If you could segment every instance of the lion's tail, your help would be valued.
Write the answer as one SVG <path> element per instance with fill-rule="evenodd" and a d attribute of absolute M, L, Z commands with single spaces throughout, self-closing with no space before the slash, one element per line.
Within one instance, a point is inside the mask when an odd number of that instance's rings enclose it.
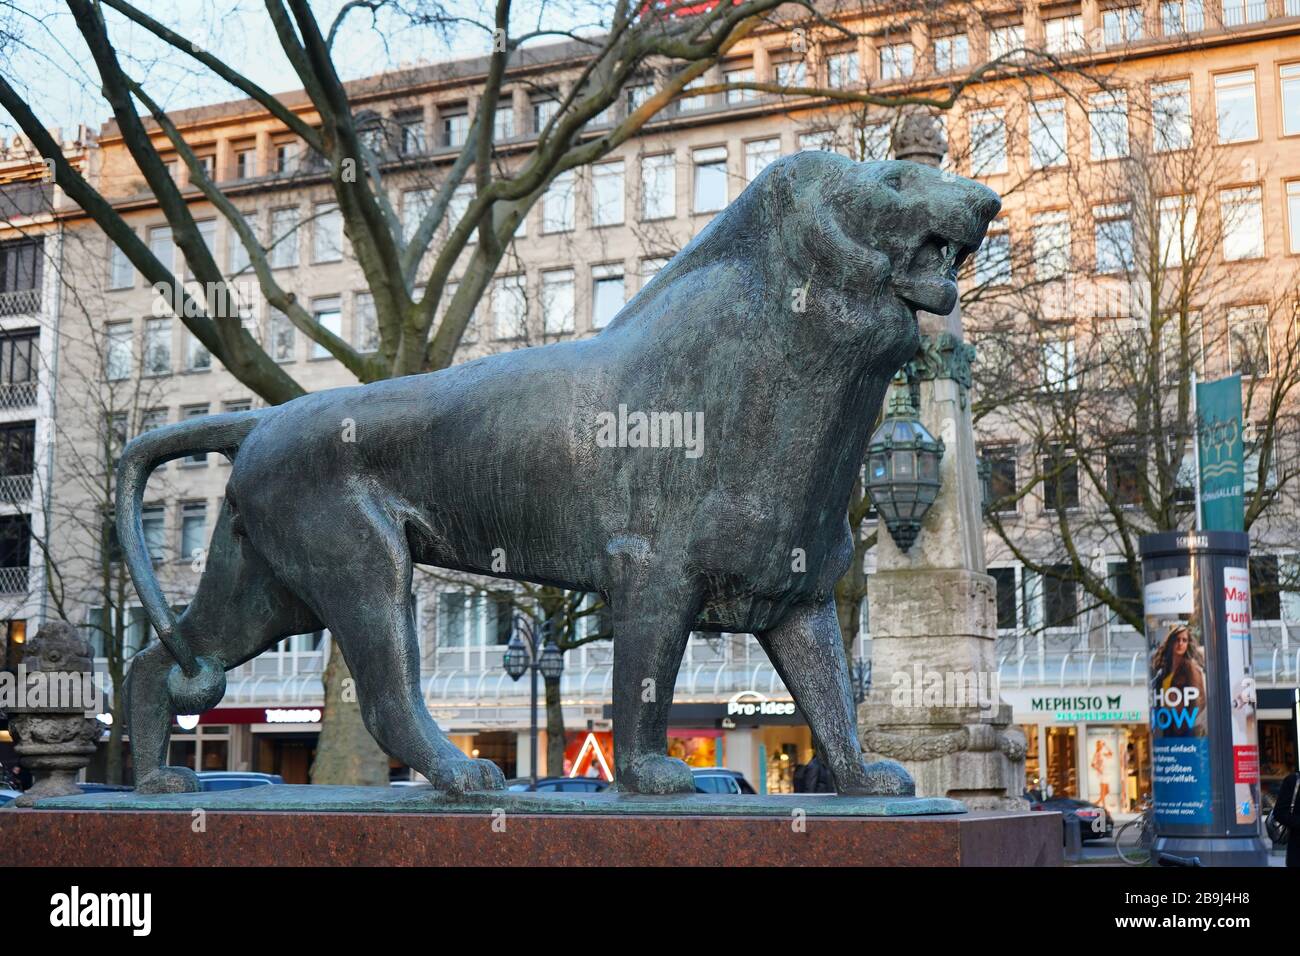
<path fill-rule="evenodd" d="M 116 530 L 124 558 L 143 607 L 160 640 L 177 663 L 167 677 L 168 691 L 179 714 L 198 714 L 214 705 L 223 697 L 225 686 L 224 666 L 209 658 L 196 658 L 184 639 L 176 634 L 176 616 L 166 599 L 156 576 L 142 526 L 143 497 L 150 474 L 162 464 L 195 453 L 217 451 L 232 459 L 265 410 L 221 414 L 165 426 L 139 435 L 126 445 L 118 465 L 116 493 Z"/>

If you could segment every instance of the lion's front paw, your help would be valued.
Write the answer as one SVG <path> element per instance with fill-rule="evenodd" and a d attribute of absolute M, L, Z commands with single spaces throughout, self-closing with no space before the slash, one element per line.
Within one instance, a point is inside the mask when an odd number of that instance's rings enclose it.
<path fill-rule="evenodd" d="M 894 760 L 883 759 L 869 763 L 862 762 L 861 774 L 846 787 L 841 788 L 840 792 L 847 795 L 876 796 L 915 796 L 916 789 L 914 780 L 902 764 Z"/>
<path fill-rule="evenodd" d="M 505 779 L 500 769 L 489 759 L 462 759 L 441 761 L 430 768 L 425 774 L 434 789 L 454 794 L 462 794 L 467 792 L 501 790 L 505 789 Z"/>
<path fill-rule="evenodd" d="M 167 766 L 157 769 L 137 778 L 135 786 L 136 792 L 144 794 L 199 792 L 202 788 L 195 772 L 187 768 Z"/>
<path fill-rule="evenodd" d="M 696 789 L 692 772 L 689 766 L 682 761 L 662 754 L 651 754 L 633 760 L 631 764 L 618 770 L 615 787 L 622 792 L 650 794 L 695 793 Z"/>

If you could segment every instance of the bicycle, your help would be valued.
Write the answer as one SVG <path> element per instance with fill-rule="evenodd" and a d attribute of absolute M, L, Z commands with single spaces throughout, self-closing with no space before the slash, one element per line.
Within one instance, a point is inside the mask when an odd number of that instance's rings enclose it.
<path fill-rule="evenodd" d="M 1115 831 L 1113 839 L 1116 852 L 1122 862 L 1132 866 L 1142 866 L 1151 862 L 1155 835 L 1153 803 L 1148 799 L 1143 801 L 1141 812 L 1138 816 L 1124 824 Z"/>

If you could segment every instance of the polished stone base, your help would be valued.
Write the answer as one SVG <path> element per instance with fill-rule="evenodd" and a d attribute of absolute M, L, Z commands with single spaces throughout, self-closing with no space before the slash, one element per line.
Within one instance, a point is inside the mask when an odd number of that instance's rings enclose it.
<path fill-rule="evenodd" d="M 130 793 L 98 794 L 42 800 L 34 809 L 0 809 L 0 841 L 10 862 L 22 865 L 123 866 L 402 865 L 850 865 L 905 866 L 1061 865 L 1061 823 L 1056 813 L 968 813 L 954 801 L 931 799 L 860 798 L 814 795 L 735 797 L 708 795 L 657 797 L 515 793 L 476 794 L 453 800 L 424 788 L 355 788 L 282 786 L 216 793 L 147 796 Z"/>

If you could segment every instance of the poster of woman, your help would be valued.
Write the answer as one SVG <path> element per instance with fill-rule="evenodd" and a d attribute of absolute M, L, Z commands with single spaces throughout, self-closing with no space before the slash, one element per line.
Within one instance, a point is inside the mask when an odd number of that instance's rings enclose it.
<path fill-rule="evenodd" d="M 1153 655 L 1151 666 L 1151 686 L 1153 703 L 1162 713 L 1164 737 L 1205 737 L 1208 733 L 1205 658 L 1191 621 L 1177 621 L 1165 626 L 1165 636 Z"/>
<path fill-rule="evenodd" d="M 1093 803 L 1104 807 L 1111 815 L 1120 812 L 1121 790 L 1118 731 L 1113 729 L 1089 728 L 1087 732 L 1088 766 L 1088 799 Z"/>

